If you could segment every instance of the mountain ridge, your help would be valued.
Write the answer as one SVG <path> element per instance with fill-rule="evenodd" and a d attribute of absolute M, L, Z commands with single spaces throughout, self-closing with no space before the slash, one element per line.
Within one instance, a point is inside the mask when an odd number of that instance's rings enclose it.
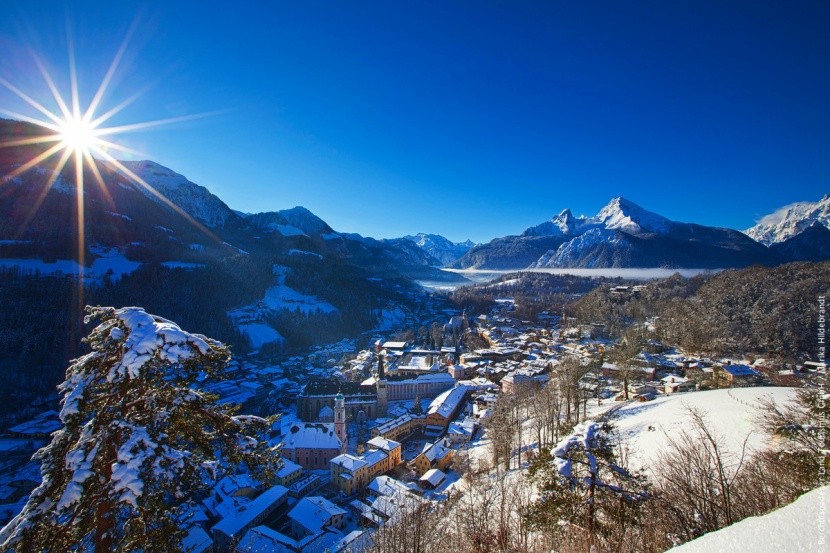
<path fill-rule="evenodd" d="M 741 267 L 754 264 L 772 265 L 785 261 L 781 253 L 773 251 L 736 230 L 673 221 L 648 210 L 625 198 L 619 196 L 612 199 L 593 217 L 582 215 L 575 217 L 570 209 L 565 209 L 548 221 L 527 228 L 521 235 L 503 237 L 473 248 L 452 266 L 459 269 L 590 268 L 625 267 L 714 268 Z"/>
<path fill-rule="evenodd" d="M 806 201 L 793 203 L 782 207 L 763 217 L 752 227 L 743 232 L 755 240 L 769 246 L 783 242 L 799 234 L 809 228 L 815 221 L 830 229 L 830 194 L 826 194 L 820 200 L 813 202 Z"/>

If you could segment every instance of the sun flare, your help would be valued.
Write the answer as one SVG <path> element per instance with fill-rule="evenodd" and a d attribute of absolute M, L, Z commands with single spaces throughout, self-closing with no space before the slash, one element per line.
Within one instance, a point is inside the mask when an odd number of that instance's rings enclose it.
<path fill-rule="evenodd" d="M 38 126 L 44 131 L 36 136 L 0 140 L 0 148 L 41 146 L 32 158 L 13 166 L 7 174 L 0 174 L 0 189 L 24 173 L 36 167 L 48 168 L 47 179 L 40 195 L 27 209 L 25 227 L 39 209 L 54 184 L 61 178 L 74 181 L 77 247 L 77 259 L 80 275 L 78 296 L 79 302 L 78 309 L 82 308 L 83 278 L 87 245 L 85 239 L 85 179 L 92 178 L 101 191 L 104 199 L 115 210 L 112 198 L 102 174 L 103 168 L 121 175 L 176 212 L 210 238 L 220 242 L 214 234 L 113 156 L 116 151 L 142 157 L 141 153 L 112 141 L 114 136 L 158 126 L 203 117 L 207 114 L 200 114 L 113 126 L 104 126 L 107 122 L 135 101 L 141 94 L 137 93 L 107 110 L 101 110 L 103 100 L 124 53 L 130 33 L 128 33 L 93 97 L 83 110 L 79 93 L 74 54 L 70 44 L 70 61 L 69 65 L 71 88 L 67 96 L 61 93 L 40 58 L 35 55 L 34 60 L 56 105 L 51 109 L 8 81 L 0 77 L 0 85 L 8 89 L 31 108 L 29 115 L 0 107 L 0 114 Z M 62 174 L 70 163 L 73 167 L 72 176 Z M 54 157 L 54 164 L 46 165 Z"/>
<path fill-rule="evenodd" d="M 58 126 L 57 136 L 60 140 L 61 146 L 74 152 L 88 153 L 91 148 L 98 146 L 99 141 L 95 134 L 96 126 L 75 113 L 73 115 L 63 120 Z"/>

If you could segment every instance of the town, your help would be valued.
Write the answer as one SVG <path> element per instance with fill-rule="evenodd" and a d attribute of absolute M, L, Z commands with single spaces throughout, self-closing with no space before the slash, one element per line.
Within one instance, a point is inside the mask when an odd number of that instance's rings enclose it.
<path fill-rule="evenodd" d="M 273 482 L 258 482 L 245 473 L 224 478 L 181 522 L 189 528 L 185 546 L 197 553 L 208 551 L 250 553 L 259 551 L 332 552 L 360 550 L 370 543 L 373 532 L 411 509 L 450 498 L 465 470 L 489 466 L 489 459 L 498 459 L 497 429 L 488 427 L 495 414 L 508 402 L 526 401 L 554 381 L 565 393 L 556 417 L 577 421 L 621 402 L 647 402 L 663 395 L 693 393 L 698 390 L 766 385 L 799 385 L 826 370 L 816 363 L 784 368 L 760 359 L 712 359 L 690 356 L 650 338 L 620 359 L 621 346 L 595 336 L 596 324 L 577 324 L 575 319 L 543 311 L 532 321 L 516 319 L 513 300 L 504 296 L 486 313 L 475 315 L 447 309 L 437 312 L 431 326 L 373 339 L 369 347 L 358 351 L 356 339 L 314 348 L 307 356 L 294 356 L 274 365 L 251 358 L 231 363 L 224 381 L 208 383 L 203 387 L 224 402 L 242 405 L 242 412 L 278 416 L 272 427 L 271 444 L 280 446 L 282 465 Z M 56 412 L 48 410 L 10 428 L 0 442 L 0 466 L 5 484 L 0 489 L 0 525 L 20 511 L 28 493 L 39 481 L 39 465 L 28 459 L 60 426 Z M 533 455 L 547 430 L 538 425 L 535 441 L 521 433 L 507 444 L 507 458 Z M 612 286 L 611 295 L 639 294 L 646 286 Z"/>

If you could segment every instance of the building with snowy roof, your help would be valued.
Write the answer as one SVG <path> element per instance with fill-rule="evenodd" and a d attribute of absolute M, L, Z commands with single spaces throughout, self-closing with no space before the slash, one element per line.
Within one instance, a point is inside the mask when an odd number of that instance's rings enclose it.
<path fill-rule="evenodd" d="M 664 393 L 668 394 L 695 391 L 697 387 L 696 383 L 684 377 L 674 375 L 670 375 L 660 379 L 664 387 Z"/>
<path fill-rule="evenodd" d="M 342 509 L 323 497 L 317 496 L 301 498 L 288 514 L 291 524 L 292 532 L 297 536 L 301 537 L 318 534 L 328 527 L 339 529 L 344 528 L 346 511 Z"/>
<path fill-rule="evenodd" d="M 409 343 L 405 341 L 388 341 L 383 343 L 381 347 L 383 349 L 392 352 L 402 352 L 406 350 L 409 345 Z"/>
<path fill-rule="evenodd" d="M 719 371 L 715 371 L 720 381 L 725 381 L 729 386 L 736 387 L 747 386 L 752 384 L 759 378 L 760 374 L 749 366 L 741 364 L 728 364 L 722 366 Z"/>
<path fill-rule="evenodd" d="M 361 411 L 367 419 L 375 419 L 378 415 L 378 399 L 377 386 L 373 384 L 366 384 L 355 382 L 347 382 L 323 378 L 311 378 L 297 399 L 297 415 L 302 421 L 317 422 L 334 416 L 335 398 L 338 394 L 343 394 L 345 401 L 346 415 L 348 420 L 355 420 Z"/>
<path fill-rule="evenodd" d="M 436 468 L 444 471 L 448 468 L 452 461 L 454 456 L 454 451 L 450 447 L 448 440 L 442 439 L 430 444 L 426 444 L 422 452 L 409 463 L 419 475 L 423 475 L 431 469 Z"/>
<path fill-rule="evenodd" d="M 204 529 L 199 526 L 190 527 L 182 541 L 182 548 L 190 553 L 208 553 L 214 550 L 214 545 L 213 541 Z"/>
<path fill-rule="evenodd" d="M 391 470 L 401 463 L 402 455 L 402 447 L 400 443 L 380 437 L 375 437 L 367 443 L 369 450 L 365 454 L 359 455 L 344 454 L 336 457 L 331 461 L 331 481 L 340 490 L 349 495 L 361 490 L 375 477 Z"/>
<path fill-rule="evenodd" d="M 269 489 L 253 500 L 244 504 L 236 511 L 228 515 L 211 528 L 211 532 L 218 551 L 231 551 L 231 547 L 251 528 L 260 524 L 288 501 L 288 489 L 278 485 Z"/>
<path fill-rule="evenodd" d="M 286 487 L 289 488 L 302 477 L 303 469 L 300 465 L 288 459 L 283 459 L 281 469 L 275 474 L 277 483 Z"/>
<path fill-rule="evenodd" d="M 446 437 L 452 444 L 467 442 L 471 440 L 476 429 L 476 423 L 474 418 L 470 417 L 466 417 L 462 422 L 454 421 L 450 423 L 447 429 Z"/>
<path fill-rule="evenodd" d="M 446 478 L 446 474 L 437 468 L 434 468 L 429 470 L 420 477 L 418 482 L 420 486 L 429 489 L 436 489 Z"/>
<path fill-rule="evenodd" d="M 340 531 L 333 529 L 327 529 L 317 534 L 306 536 L 300 539 L 295 539 L 271 528 L 261 525 L 250 529 L 239 542 L 234 551 L 238 553 L 340 553 L 344 551 L 338 544 L 342 543 L 346 536 Z"/>
<path fill-rule="evenodd" d="M 464 404 L 469 394 L 470 389 L 463 385 L 459 385 L 454 388 L 443 393 L 436 397 L 430 405 L 428 409 L 425 421 L 425 434 L 438 436 L 445 431 L 450 422 L 457 416 Z"/>
<path fill-rule="evenodd" d="M 285 458 L 299 465 L 307 470 L 324 470 L 328 468 L 331 460 L 342 452 L 343 444 L 335 432 L 335 425 L 331 423 L 306 423 L 298 422 L 289 428 L 283 439 L 282 453 Z"/>
<path fill-rule="evenodd" d="M 352 507 L 359 511 L 365 520 L 377 526 L 381 526 L 390 520 L 394 521 L 402 512 L 410 512 L 424 503 L 424 499 L 418 495 L 419 489 L 413 484 L 406 484 L 388 476 L 377 476 L 367 487 L 367 496 L 358 505 L 353 502 Z"/>
<path fill-rule="evenodd" d="M 425 419 L 422 416 L 406 413 L 372 428 L 371 433 L 373 437 L 378 436 L 395 440 L 406 437 L 423 427 Z"/>
<path fill-rule="evenodd" d="M 9 431 L 13 437 L 27 439 L 45 439 L 50 437 L 53 432 L 63 427 L 63 423 L 59 420 L 57 411 L 46 411 L 38 415 L 33 419 L 10 428 Z"/>
<path fill-rule="evenodd" d="M 433 397 L 455 386 L 455 379 L 447 372 L 442 371 L 433 373 L 425 374 L 420 375 L 414 378 L 404 378 L 396 379 L 394 377 L 387 379 L 388 401 L 392 401 L 411 400 L 417 397 L 426 398 Z"/>

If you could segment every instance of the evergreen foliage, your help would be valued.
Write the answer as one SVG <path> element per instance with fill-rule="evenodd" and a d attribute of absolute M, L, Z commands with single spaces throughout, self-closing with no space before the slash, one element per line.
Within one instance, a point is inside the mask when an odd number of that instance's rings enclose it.
<path fill-rule="evenodd" d="M 544 450 L 531 467 L 531 473 L 536 481 L 540 492 L 539 500 L 528 513 L 528 517 L 534 526 L 553 535 L 555 541 L 563 543 L 586 542 L 590 551 L 595 543 L 603 550 L 615 550 L 622 536 L 643 522 L 638 512 L 648 497 L 644 475 L 629 472 L 615 453 L 610 424 L 605 422 L 586 421 L 575 428 L 572 434 L 564 438 L 549 452 Z"/>
<path fill-rule="evenodd" d="M 179 520 L 190 504 L 217 480 L 244 467 L 258 478 L 269 479 L 279 466 L 279 456 L 262 440 L 272 421 L 253 416 L 235 416 L 235 407 L 215 403 L 215 398 L 192 387 L 200 380 L 220 376 L 230 356 L 226 346 L 205 336 L 184 332 L 174 323 L 136 308 L 87 307 L 87 321 L 100 321 L 85 340 L 92 351 L 74 361 L 66 373 L 66 380 L 59 388 L 63 397 L 60 417 L 65 427 L 53 434 L 52 442 L 35 455 L 42 463 L 42 484 L 33 492 L 22 512 L 0 532 L 0 547 L 23 551 L 167 551 L 180 549 L 184 531 Z"/>

